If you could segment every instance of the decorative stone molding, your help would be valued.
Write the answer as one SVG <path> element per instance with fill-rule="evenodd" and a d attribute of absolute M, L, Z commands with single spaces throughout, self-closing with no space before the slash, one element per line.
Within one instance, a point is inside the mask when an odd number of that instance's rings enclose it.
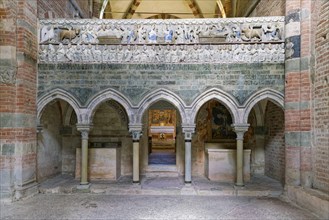
<path fill-rule="evenodd" d="M 184 44 L 232 42 L 282 42 L 284 34 L 284 17 L 255 17 L 253 18 L 208 19 L 169 19 L 163 20 L 159 19 L 137 20 L 92 20 L 88 19 L 84 20 L 40 20 L 40 43 L 49 43 L 96 44 L 164 44 Z"/>
<path fill-rule="evenodd" d="M 118 45 L 96 45 L 90 44 L 86 45 L 82 44 L 74 45 L 70 44 L 66 45 L 61 44 L 57 45 L 50 44 L 40 46 L 39 55 L 39 63 L 127 63 L 213 63 L 283 63 L 285 58 L 285 52 L 284 43 L 262 44 L 238 44 L 216 45 L 202 45 L 198 44 L 190 45 Z"/>
<path fill-rule="evenodd" d="M 218 63 L 245 62 L 249 63 L 258 62 L 284 62 L 285 52 L 283 36 L 284 17 L 260 17 L 253 18 L 209 19 L 151 20 L 41 20 L 39 32 L 40 45 L 39 54 L 39 62 L 43 63 L 54 62 L 61 62 L 74 63 L 78 62 L 91 63 L 141 63 Z"/>
<path fill-rule="evenodd" d="M 0 84 L 14 84 L 16 81 L 16 74 L 17 72 L 16 67 L 5 66 L 1 66 L 0 69 Z"/>

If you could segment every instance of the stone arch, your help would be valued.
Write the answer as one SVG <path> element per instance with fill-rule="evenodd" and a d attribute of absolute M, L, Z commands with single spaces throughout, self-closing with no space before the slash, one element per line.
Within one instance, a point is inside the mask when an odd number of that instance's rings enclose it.
<path fill-rule="evenodd" d="M 46 106 L 51 102 L 57 99 L 60 99 L 66 101 L 74 110 L 76 114 L 78 122 L 79 124 L 82 120 L 82 116 L 80 106 L 80 104 L 76 98 L 68 92 L 64 90 L 60 89 L 56 89 L 50 92 L 40 98 L 37 103 L 37 122 L 39 125 L 41 118 L 42 114 Z"/>
<path fill-rule="evenodd" d="M 105 101 L 109 100 L 113 100 L 120 104 L 125 110 L 128 117 L 128 121 L 131 122 L 132 120 L 133 114 L 132 105 L 130 102 L 124 95 L 117 91 L 112 89 L 107 89 L 109 90 L 102 91 L 95 95 L 91 100 L 88 105 L 85 114 L 86 112 L 86 122 L 89 123 L 91 122 L 94 114 L 95 114 L 97 107 Z"/>
<path fill-rule="evenodd" d="M 252 108 L 259 102 L 263 100 L 270 100 L 277 105 L 283 109 L 284 109 L 284 96 L 281 92 L 271 89 L 267 88 L 256 92 L 251 96 L 248 98 L 244 104 L 244 108 L 242 120 L 242 123 L 247 123 L 249 114 Z"/>
<path fill-rule="evenodd" d="M 191 124 L 195 123 L 196 117 L 198 112 L 203 105 L 212 99 L 217 100 L 223 104 L 229 111 L 231 113 L 232 119 L 234 124 L 239 122 L 239 117 L 240 119 L 238 108 L 238 103 L 234 97 L 228 93 L 217 88 L 213 88 L 211 89 L 206 91 L 201 94 L 193 101 L 191 111 L 190 122 Z"/>
<path fill-rule="evenodd" d="M 138 109 L 135 123 L 141 123 L 142 121 L 142 117 L 146 110 L 151 107 L 151 105 L 161 100 L 166 101 L 170 103 L 176 107 L 180 114 L 182 122 L 182 124 L 186 123 L 187 119 L 186 115 L 185 104 L 183 100 L 176 94 L 168 90 L 162 88 L 154 91 L 145 96 L 140 102 L 138 106 Z"/>

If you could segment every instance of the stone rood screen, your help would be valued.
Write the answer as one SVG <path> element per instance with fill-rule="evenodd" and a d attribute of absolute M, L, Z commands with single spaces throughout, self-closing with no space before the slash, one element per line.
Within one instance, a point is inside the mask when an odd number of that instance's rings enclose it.
<path fill-rule="evenodd" d="M 261 62 L 276 63 L 284 63 L 284 17 L 256 17 L 254 18 L 208 19 L 142 20 L 40 20 L 39 27 L 39 63 L 46 63 L 62 62 L 69 63 L 192 63 L 257 63 Z"/>

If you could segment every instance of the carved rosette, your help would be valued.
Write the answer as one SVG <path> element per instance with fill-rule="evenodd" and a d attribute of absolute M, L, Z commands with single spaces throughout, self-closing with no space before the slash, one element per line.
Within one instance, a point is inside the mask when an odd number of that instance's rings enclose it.
<path fill-rule="evenodd" d="M 16 75 L 17 71 L 16 67 L 12 67 L 6 66 L 4 67 L 0 67 L 0 84 L 14 84 L 16 81 Z"/>

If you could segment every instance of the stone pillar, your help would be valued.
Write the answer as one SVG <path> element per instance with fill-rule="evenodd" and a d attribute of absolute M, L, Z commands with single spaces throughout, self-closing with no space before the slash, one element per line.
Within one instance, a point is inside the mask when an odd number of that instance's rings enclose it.
<path fill-rule="evenodd" d="M 80 169 L 81 175 L 80 186 L 89 186 L 88 177 L 88 139 L 89 135 L 90 127 L 89 125 L 77 125 L 77 129 L 81 132 L 81 171 Z"/>
<path fill-rule="evenodd" d="M 244 133 L 248 130 L 249 124 L 235 124 L 234 127 L 234 131 L 236 132 L 237 136 L 237 158 L 236 162 L 237 167 L 236 176 L 237 174 L 236 181 L 236 186 L 244 186 L 243 173 L 243 157 L 244 159 L 243 150 L 243 145 Z"/>
<path fill-rule="evenodd" d="M 185 182 L 186 184 L 190 184 L 192 180 L 191 175 L 192 177 L 192 151 L 191 147 L 192 134 L 194 133 L 195 125 L 189 126 L 183 125 L 183 132 L 185 135 Z"/>
<path fill-rule="evenodd" d="M 139 142 L 141 134 L 141 132 L 140 130 L 136 130 L 132 132 L 133 144 L 133 183 L 138 183 L 140 182 L 139 171 L 140 170 L 139 163 L 139 148 L 140 144 Z"/>
<path fill-rule="evenodd" d="M 286 16 L 285 35 L 286 49 L 285 72 L 286 83 L 285 86 L 285 147 L 286 165 L 285 180 L 286 184 L 294 186 L 302 185 L 308 187 L 312 187 L 312 163 L 311 132 L 311 92 L 312 85 L 311 81 L 312 77 L 311 72 L 312 60 L 311 47 L 313 43 L 311 38 L 312 30 L 312 22 L 311 15 L 313 1 L 294 0 L 286 3 Z"/>
<path fill-rule="evenodd" d="M 37 26 L 38 22 L 37 15 L 37 0 L 28 0 L 12 1 L 8 0 L 0 2 L 1 19 L 0 32 L 1 32 L 0 55 L 0 138 L 0 159 L 1 163 L 0 168 L 0 201 L 5 200 L 11 201 L 20 199 L 38 193 L 38 188 L 36 183 L 37 143 L 36 125 L 37 69 Z"/>

